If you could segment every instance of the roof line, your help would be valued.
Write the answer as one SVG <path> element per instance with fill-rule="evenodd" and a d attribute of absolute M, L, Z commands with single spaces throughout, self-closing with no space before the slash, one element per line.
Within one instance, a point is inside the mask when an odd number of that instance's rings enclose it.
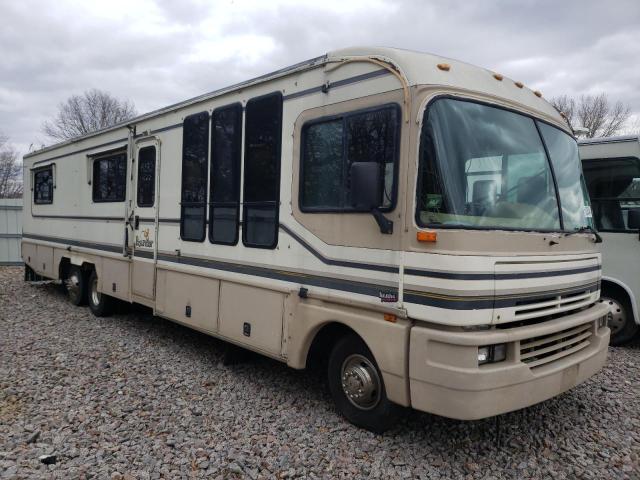
<path fill-rule="evenodd" d="M 119 129 L 131 124 L 140 122 L 165 113 L 181 108 L 231 92 L 235 90 L 279 78 L 298 71 L 308 70 L 324 63 L 328 57 L 328 53 L 259 76 L 251 79 L 228 86 L 158 109 L 152 111 L 102 129 L 52 145 L 36 151 L 25 154 L 22 158 L 29 158 L 36 155 L 50 151 L 111 131 Z"/>

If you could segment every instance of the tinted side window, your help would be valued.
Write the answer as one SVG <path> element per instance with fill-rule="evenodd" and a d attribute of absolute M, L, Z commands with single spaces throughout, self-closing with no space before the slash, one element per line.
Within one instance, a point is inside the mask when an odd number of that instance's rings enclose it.
<path fill-rule="evenodd" d="M 34 204 L 51 204 L 53 201 L 53 168 L 50 166 L 34 172 Z"/>
<path fill-rule="evenodd" d="M 125 200 L 126 188 L 126 153 L 123 152 L 94 159 L 93 164 L 92 197 L 94 202 L 120 202 Z"/>
<path fill-rule="evenodd" d="M 193 241 L 203 241 L 205 236 L 207 180 L 207 158 L 209 127 L 209 116 L 206 111 L 188 116 L 184 119 L 183 128 L 182 186 L 181 197 L 181 222 L 180 235 L 182 240 Z"/>
<path fill-rule="evenodd" d="M 279 92 L 250 100 L 246 107 L 246 121 L 244 170 L 243 243 L 248 246 L 263 248 L 276 248 L 278 236 L 279 186 L 280 180 L 282 96 Z"/>
<path fill-rule="evenodd" d="M 242 128 L 242 108 L 241 104 L 237 104 L 217 109 L 213 112 L 212 121 L 210 188 L 209 240 L 213 243 L 235 245 L 238 240 L 238 226 L 240 191 L 240 179 Z"/>
<path fill-rule="evenodd" d="M 584 174 L 591 201 L 596 228 L 603 231 L 636 231 L 628 229 L 628 210 L 640 208 L 640 159 L 630 157 L 627 158 L 591 159 L 583 161 Z"/>
<path fill-rule="evenodd" d="M 393 209 L 395 198 L 395 174 L 399 149 L 399 108 L 393 104 L 380 108 L 350 113 L 339 117 L 312 123 L 303 127 L 302 140 L 302 161 L 300 191 L 300 206 L 303 211 L 355 211 L 351 204 L 351 191 L 349 173 L 352 162 L 375 162 L 379 165 L 384 184 L 380 207 L 383 211 Z"/>
<path fill-rule="evenodd" d="M 154 146 L 151 146 L 140 149 L 138 156 L 137 200 L 138 207 L 153 207 L 155 200 L 155 176 L 156 154 L 156 150 Z"/>

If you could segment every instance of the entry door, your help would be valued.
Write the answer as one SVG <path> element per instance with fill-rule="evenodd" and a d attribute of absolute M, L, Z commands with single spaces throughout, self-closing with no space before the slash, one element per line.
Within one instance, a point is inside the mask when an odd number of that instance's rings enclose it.
<path fill-rule="evenodd" d="M 133 253 L 132 290 L 133 294 L 153 300 L 155 296 L 155 286 L 158 226 L 156 214 L 159 196 L 159 184 L 158 177 L 159 173 L 160 143 L 155 139 L 140 141 L 136 144 L 133 181 L 133 237 Z"/>

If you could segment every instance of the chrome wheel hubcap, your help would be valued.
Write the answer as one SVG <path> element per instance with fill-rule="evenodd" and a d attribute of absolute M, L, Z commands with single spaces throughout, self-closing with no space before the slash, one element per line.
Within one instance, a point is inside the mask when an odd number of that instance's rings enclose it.
<path fill-rule="evenodd" d="M 379 403 L 381 394 L 381 382 L 375 366 L 365 356 L 358 354 L 353 354 L 346 358 L 342 365 L 341 376 L 342 388 L 348 400 L 356 407 L 363 410 L 368 410 L 372 409 Z"/>
<path fill-rule="evenodd" d="M 92 303 L 97 306 L 100 302 L 101 296 L 100 292 L 98 292 L 97 287 L 97 278 L 94 278 L 91 284 L 91 297 Z"/>
<path fill-rule="evenodd" d="M 611 334 L 614 335 L 623 329 L 625 325 L 627 320 L 624 309 L 620 303 L 616 300 L 612 298 L 603 297 L 601 301 L 609 306 L 610 310 L 607 316 L 607 324 L 611 330 Z"/>
<path fill-rule="evenodd" d="M 73 299 L 77 299 L 80 294 L 80 279 L 77 273 L 72 273 L 67 279 L 66 284 L 67 289 L 69 296 Z"/>

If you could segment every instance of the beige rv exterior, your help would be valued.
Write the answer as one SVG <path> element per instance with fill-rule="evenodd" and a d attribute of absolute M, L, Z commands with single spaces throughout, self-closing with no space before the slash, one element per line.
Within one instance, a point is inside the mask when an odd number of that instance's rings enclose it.
<path fill-rule="evenodd" d="M 344 393 L 354 392 L 347 378 L 352 373 L 361 374 L 354 389 L 378 386 L 392 403 L 458 419 L 478 419 L 525 407 L 560 394 L 598 372 L 605 362 L 610 330 L 602 323 L 608 309 L 600 303 L 601 258 L 589 232 L 566 236 L 563 232 L 508 229 L 426 228 L 417 224 L 416 193 L 423 117 L 427 106 L 437 98 L 461 99 L 520 113 L 571 134 L 564 120 L 544 99 L 523 85 L 488 70 L 433 55 L 385 48 L 354 48 L 339 51 L 136 118 L 128 123 L 25 155 L 25 185 L 23 259 L 38 275 L 65 280 L 71 265 L 96 274 L 96 292 L 151 307 L 155 314 L 281 361 L 298 370 L 306 367 L 312 351 L 328 358 L 341 335 L 356 335 L 366 346 L 373 361 L 342 374 Z M 184 117 L 239 102 L 246 108 L 248 101 L 276 91 L 282 95 L 281 144 L 277 244 L 272 248 L 250 248 L 242 243 L 223 245 L 181 240 L 181 175 Z M 383 234 L 371 214 L 364 212 L 313 212 L 300 208 L 302 130 L 314 121 L 387 105 L 398 108 L 398 147 L 395 178 L 395 204 L 383 214 L 393 222 L 393 233 Z M 92 202 L 92 164 L 117 149 L 127 152 L 126 200 L 108 203 Z M 155 201 L 152 207 L 138 208 L 136 201 L 136 160 L 141 149 L 154 145 L 156 153 Z M 50 165 L 53 178 L 53 202 L 34 204 L 33 175 Z M 504 344 L 506 359 L 479 365 L 479 348 Z M 436 241 L 419 241 L 422 232 L 436 235 Z M 369 422 L 347 417 L 356 423 L 371 427 Z M 361 408 L 363 415 L 373 407 Z"/>

